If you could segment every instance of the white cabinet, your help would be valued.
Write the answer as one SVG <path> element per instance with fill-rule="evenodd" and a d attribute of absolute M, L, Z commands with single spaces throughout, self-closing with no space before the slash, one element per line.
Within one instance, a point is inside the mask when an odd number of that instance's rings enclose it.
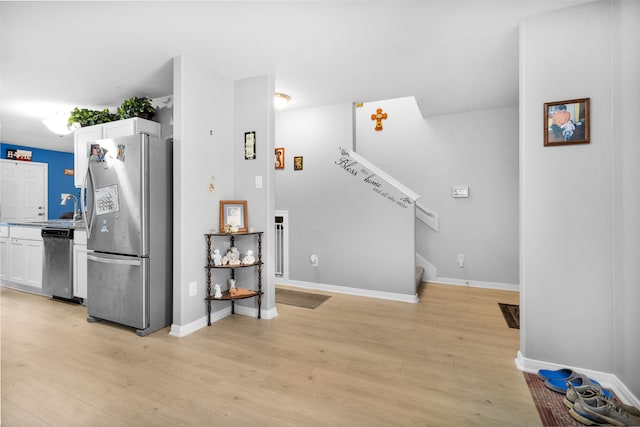
<path fill-rule="evenodd" d="M 161 129 L 161 123 L 139 118 L 131 118 L 128 119 L 111 122 L 103 124 L 103 138 L 113 138 L 144 133 L 148 134 L 152 136 L 160 137 Z"/>
<path fill-rule="evenodd" d="M 85 127 L 75 130 L 74 135 L 74 186 L 79 187 L 83 186 L 88 164 L 88 159 L 90 152 L 90 145 L 97 140 L 146 133 L 152 136 L 161 137 L 161 123 L 139 118 L 131 118 L 98 125 Z"/>
<path fill-rule="evenodd" d="M 90 144 L 98 140 L 103 139 L 103 132 L 102 125 L 95 125 L 74 130 L 74 183 L 75 187 L 82 187 L 84 182 L 88 164 L 89 148 Z"/>
<path fill-rule="evenodd" d="M 33 288 L 37 288 L 41 292 L 43 282 L 42 278 L 44 245 L 40 233 L 40 228 L 32 227 L 11 227 L 10 230 L 8 262 L 9 266 L 6 280 Z"/>
<path fill-rule="evenodd" d="M 10 263 L 9 260 L 9 246 L 10 242 L 9 233 L 9 226 L 0 226 L 0 280 L 4 280 L 8 279 Z"/>
<path fill-rule="evenodd" d="M 87 298 L 87 244 L 86 233 L 85 231 L 76 229 L 74 232 L 73 259 L 73 296 L 85 299 Z"/>

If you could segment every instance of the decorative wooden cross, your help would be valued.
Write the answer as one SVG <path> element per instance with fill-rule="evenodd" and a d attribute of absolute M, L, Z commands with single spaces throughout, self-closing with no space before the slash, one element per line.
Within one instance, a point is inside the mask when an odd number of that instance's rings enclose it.
<path fill-rule="evenodd" d="M 377 108 L 376 113 L 371 115 L 371 120 L 375 120 L 376 122 L 375 127 L 375 131 L 381 131 L 383 130 L 382 121 L 387 119 L 388 115 L 386 112 L 384 114 L 382 108 Z"/>

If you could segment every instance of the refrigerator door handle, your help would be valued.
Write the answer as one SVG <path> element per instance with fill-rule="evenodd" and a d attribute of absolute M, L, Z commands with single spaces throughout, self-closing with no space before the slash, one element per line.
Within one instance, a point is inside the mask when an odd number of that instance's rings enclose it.
<path fill-rule="evenodd" d="M 84 220 L 85 228 L 86 233 L 87 231 L 87 238 L 90 236 L 88 223 L 87 218 L 87 207 L 85 203 L 86 188 L 87 182 L 87 177 L 85 173 L 85 179 L 84 177 L 83 183 L 81 187 L 80 202 L 82 217 Z M 88 174 L 88 169 L 87 172 Z"/>
<path fill-rule="evenodd" d="M 80 203 L 85 225 L 85 229 L 87 233 L 87 238 L 90 238 L 91 234 L 93 219 L 93 212 L 89 213 L 89 207 L 85 202 L 85 196 L 87 192 L 88 187 L 87 185 L 90 179 L 92 184 L 91 187 L 91 191 L 93 191 L 93 178 L 91 175 L 91 170 L 88 166 L 85 176 L 83 184 L 81 188 L 81 201 Z"/>
<path fill-rule="evenodd" d="M 91 254 L 87 254 L 87 259 L 98 262 L 108 264 L 125 265 L 129 265 L 138 266 L 142 265 L 142 259 L 133 259 L 131 260 L 125 259 L 107 258 L 98 256 Z"/>

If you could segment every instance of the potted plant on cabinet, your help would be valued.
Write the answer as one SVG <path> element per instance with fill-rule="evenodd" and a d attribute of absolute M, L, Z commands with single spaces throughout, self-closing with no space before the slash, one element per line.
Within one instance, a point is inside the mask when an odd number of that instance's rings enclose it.
<path fill-rule="evenodd" d="M 150 99 L 146 97 L 133 97 L 124 101 L 118 109 L 118 114 L 121 119 L 125 119 L 134 117 L 138 117 L 151 120 L 155 113 L 155 109 L 152 105 Z"/>
<path fill-rule="evenodd" d="M 68 125 L 70 128 L 74 126 L 74 122 L 78 124 L 82 127 L 95 125 L 114 121 L 119 119 L 118 114 L 110 113 L 108 109 L 99 110 L 81 109 L 76 107 L 71 112 L 68 121 Z"/>

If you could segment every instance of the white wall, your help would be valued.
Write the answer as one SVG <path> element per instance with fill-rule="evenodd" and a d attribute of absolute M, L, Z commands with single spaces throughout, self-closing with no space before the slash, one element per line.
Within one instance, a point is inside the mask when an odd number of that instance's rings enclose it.
<path fill-rule="evenodd" d="M 614 146 L 614 254 L 614 279 L 616 283 L 613 308 L 614 316 L 614 371 L 636 395 L 640 396 L 640 341 L 638 337 L 638 325 L 640 325 L 640 311 L 637 307 L 640 297 L 640 287 L 637 282 L 640 275 L 640 264 L 638 260 L 640 253 L 640 194 L 637 190 L 637 185 L 640 181 L 640 169 L 638 165 L 640 150 L 635 124 L 640 116 L 640 79 L 640 11 L 640 2 L 625 1 L 615 4 L 614 11 L 614 94 L 613 141 L 619 141 Z"/>
<path fill-rule="evenodd" d="M 418 202 L 439 215 L 439 232 L 434 231 L 419 221 L 416 225 L 416 252 L 437 268 L 437 281 L 516 289 L 519 282 L 518 269 L 518 113 L 517 107 L 485 110 L 423 118 L 412 97 L 366 103 L 356 110 L 356 151 L 368 158 L 397 179 L 422 196 Z M 383 131 L 375 131 L 371 115 L 379 107 L 389 114 L 383 122 Z M 469 185 L 470 198 L 452 198 L 452 187 L 456 185 Z M 465 254 L 465 263 L 462 269 L 457 263 L 457 254 Z"/>
<path fill-rule="evenodd" d="M 206 277 L 205 272 L 206 258 L 204 234 L 218 228 L 219 200 L 232 198 L 234 193 L 233 146 L 233 83 L 200 65 L 187 56 L 179 56 L 174 59 L 174 269 L 173 277 L 174 287 L 174 304 L 172 334 L 182 335 L 201 326 L 206 314 L 205 296 L 206 292 Z M 189 296 L 189 283 L 197 281 L 197 296 Z M 215 193 L 209 193 L 210 176 L 215 176 Z"/>
<path fill-rule="evenodd" d="M 285 147 L 285 169 L 276 170 L 276 209 L 289 211 L 289 228 L 290 260 L 289 280 L 293 281 L 393 294 L 390 298 L 415 297 L 414 210 L 397 207 L 337 165 L 341 154 L 339 148 L 351 149 L 353 128 L 351 103 L 299 110 L 283 111 L 276 113 L 276 147 Z M 303 171 L 293 171 L 293 156 L 303 156 Z M 319 259 L 318 267 L 313 267 L 308 259 L 315 253 Z"/>
<path fill-rule="evenodd" d="M 275 91 L 274 77 L 265 75 L 246 79 L 235 82 L 234 100 L 234 110 L 235 130 L 232 144 L 233 148 L 234 178 L 235 186 L 234 197 L 238 200 L 247 200 L 248 209 L 248 226 L 263 232 L 262 249 L 263 258 L 262 275 L 263 296 L 262 303 L 263 318 L 270 318 L 276 316 L 274 286 L 274 245 L 273 241 L 274 221 L 274 121 L 273 95 Z M 236 270 L 237 286 L 254 288 L 258 273 L 255 268 Z M 256 159 L 248 160 L 244 158 L 244 143 L 245 132 L 256 132 Z M 243 249 L 240 245 L 255 244 L 255 240 L 249 243 L 249 238 L 238 238 L 236 242 L 241 253 L 246 253 L 248 246 Z M 256 307 L 255 298 L 236 302 L 236 306 Z M 262 188 L 256 188 L 256 179 L 259 175 L 262 179 Z"/>
<path fill-rule="evenodd" d="M 638 230 L 639 206 L 636 185 L 640 181 L 636 163 L 638 158 L 637 133 L 633 125 L 638 118 L 638 45 L 640 18 L 638 5 L 631 2 L 599 1 L 529 18 L 521 26 L 520 111 L 521 263 L 521 352 L 525 358 L 615 374 L 636 396 L 640 395 L 638 315 Z M 543 147 L 543 103 L 585 97 L 591 98 L 591 144 Z M 560 49 L 554 49 L 560 38 L 567 43 Z"/>

